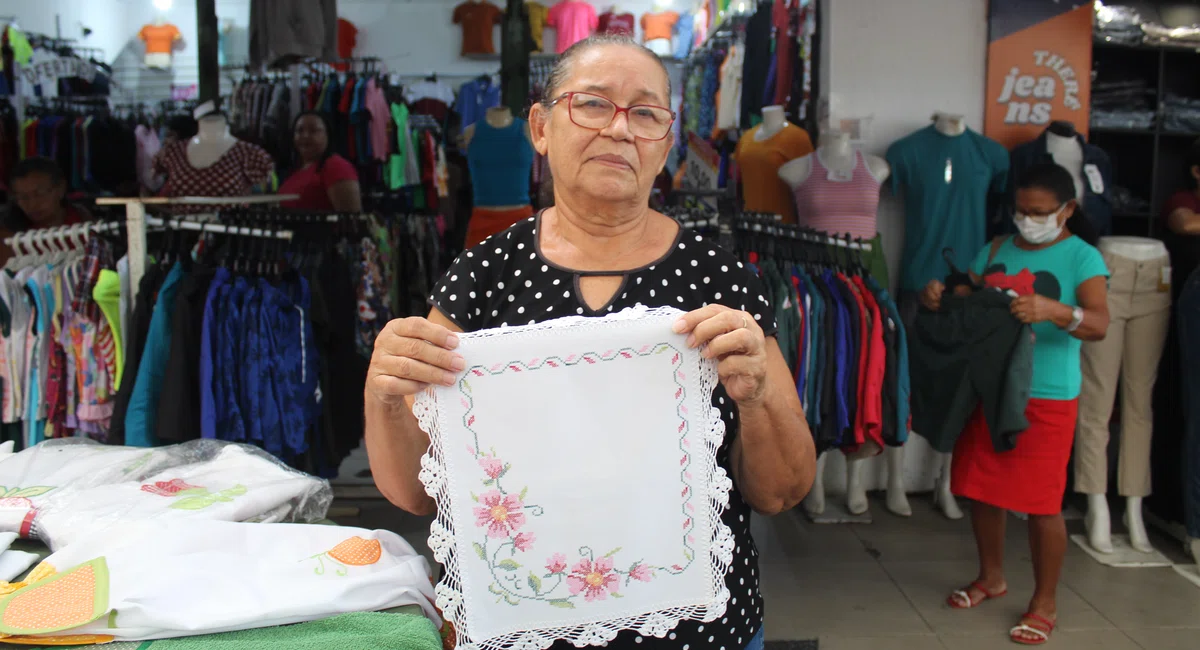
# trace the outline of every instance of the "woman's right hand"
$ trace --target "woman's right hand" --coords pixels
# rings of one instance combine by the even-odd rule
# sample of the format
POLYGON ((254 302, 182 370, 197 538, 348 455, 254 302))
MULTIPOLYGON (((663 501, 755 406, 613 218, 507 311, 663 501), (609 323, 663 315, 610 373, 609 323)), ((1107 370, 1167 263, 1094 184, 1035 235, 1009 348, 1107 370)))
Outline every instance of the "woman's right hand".
POLYGON ((923 306, 931 311, 939 311, 941 302, 945 289, 945 285, 940 281, 935 279, 930 281, 920 295, 920 301, 923 306))
POLYGON ((412 317, 390 321, 376 339, 367 377, 367 390, 381 402, 392 406, 402 404, 406 397, 416 394, 431 384, 451 386, 456 382, 456 374, 465 368, 465 359, 453 350, 458 347, 459 339, 454 332, 425 318, 412 317))

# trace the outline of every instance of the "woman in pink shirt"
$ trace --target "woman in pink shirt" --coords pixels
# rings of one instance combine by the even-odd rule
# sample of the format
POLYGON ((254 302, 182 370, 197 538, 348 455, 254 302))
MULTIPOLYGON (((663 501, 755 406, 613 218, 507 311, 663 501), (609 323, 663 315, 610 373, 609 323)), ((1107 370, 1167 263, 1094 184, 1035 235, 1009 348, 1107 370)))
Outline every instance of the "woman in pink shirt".
POLYGON ((281 203, 284 208, 313 211, 362 212, 361 192, 356 169, 349 161, 333 152, 330 137, 330 129, 323 115, 313 111, 307 111, 300 114, 293 123, 293 145, 301 166, 279 187, 279 194, 299 194, 299 199, 281 203))

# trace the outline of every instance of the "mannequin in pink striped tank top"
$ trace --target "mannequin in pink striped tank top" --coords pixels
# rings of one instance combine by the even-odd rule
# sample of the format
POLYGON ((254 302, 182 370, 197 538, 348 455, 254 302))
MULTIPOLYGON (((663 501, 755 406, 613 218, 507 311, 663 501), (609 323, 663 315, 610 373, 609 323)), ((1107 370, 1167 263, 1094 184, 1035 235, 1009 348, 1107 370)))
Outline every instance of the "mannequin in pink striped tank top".
MULTIPOLYGON (((790 161, 780 168, 779 175, 793 190, 797 204, 798 224, 832 233, 847 233, 869 241, 877 236, 876 217, 880 187, 890 174, 890 167, 882 158, 860 152, 851 146, 848 134, 838 131, 822 133, 816 153, 790 161)), ((897 515, 910 516, 912 512, 905 490, 903 447, 889 447, 883 450, 888 469, 887 508, 897 515)), ((868 502, 863 475, 866 459, 847 457, 846 507, 853 515, 867 512, 868 502)), ((803 504, 810 517, 818 520, 825 510, 824 471, 827 455, 822 455, 818 462, 817 475, 812 489, 803 504)))
POLYGON ((791 161, 780 168, 779 175, 794 191, 799 225, 831 233, 849 233, 856 238, 871 239, 877 235, 876 219, 880 187, 890 174, 890 169, 886 161, 877 156, 863 153, 851 146, 848 133, 833 131, 821 135, 817 152, 791 161))

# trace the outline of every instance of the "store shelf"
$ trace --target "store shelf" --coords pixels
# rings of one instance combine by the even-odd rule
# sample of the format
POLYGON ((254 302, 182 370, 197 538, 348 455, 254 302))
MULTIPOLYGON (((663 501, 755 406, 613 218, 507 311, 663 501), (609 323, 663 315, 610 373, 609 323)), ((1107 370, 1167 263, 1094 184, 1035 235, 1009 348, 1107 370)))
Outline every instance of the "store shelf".
POLYGON ((1124 128, 1118 127, 1089 127, 1089 134, 1110 134, 1133 135, 1139 135, 1152 136, 1157 132, 1153 129, 1124 128))

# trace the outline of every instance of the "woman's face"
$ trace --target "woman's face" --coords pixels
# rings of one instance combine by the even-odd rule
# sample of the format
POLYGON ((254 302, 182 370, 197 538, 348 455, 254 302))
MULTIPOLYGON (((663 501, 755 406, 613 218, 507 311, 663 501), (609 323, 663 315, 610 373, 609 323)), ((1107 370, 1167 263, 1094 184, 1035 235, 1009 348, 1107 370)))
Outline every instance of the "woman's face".
POLYGON ((328 135, 323 121, 315 115, 304 115, 297 121, 294 132, 294 146, 303 161, 310 162, 317 160, 328 147, 328 135))
POLYGON ((1064 206, 1053 192, 1042 188, 1016 189, 1015 201, 1017 213, 1043 222, 1062 207, 1063 209, 1057 215, 1057 223, 1063 226, 1073 213, 1075 208, 1075 200, 1070 201, 1064 206))
POLYGON ((34 227, 58 225, 61 220, 64 208, 63 203, 66 191, 65 183, 54 183, 48 174, 40 173, 33 173, 14 180, 12 184, 12 194, 21 210, 26 214, 34 227))
MULTIPOLYGON (((531 108, 531 125, 534 145, 539 153, 548 156, 556 194, 564 200, 647 204, 655 178, 664 167, 674 141, 673 134, 655 142, 637 138, 630 133, 627 114, 617 113, 607 127, 597 130, 583 128, 573 123, 568 112, 568 101, 561 101, 550 110, 540 103, 531 108)), ((638 105, 669 107, 668 80, 660 65, 646 53, 628 46, 606 45, 591 48, 578 56, 569 67, 569 78, 556 90, 556 95, 571 92, 585 92, 605 97, 619 107, 638 105)))

